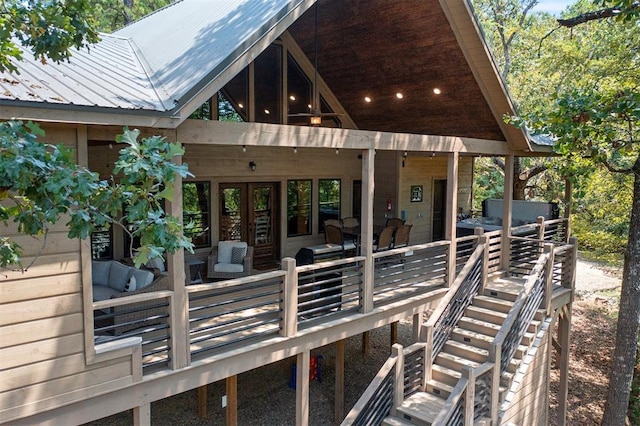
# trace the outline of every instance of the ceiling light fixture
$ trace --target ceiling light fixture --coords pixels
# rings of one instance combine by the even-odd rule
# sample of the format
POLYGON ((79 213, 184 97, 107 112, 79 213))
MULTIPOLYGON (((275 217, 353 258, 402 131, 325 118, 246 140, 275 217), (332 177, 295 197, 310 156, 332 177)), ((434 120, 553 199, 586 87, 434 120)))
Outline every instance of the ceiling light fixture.
POLYGON ((368 96, 366 96, 365 95, 364 100, 366 103, 370 103, 372 102, 372 98, 368 96))
POLYGON ((433 89, 433 93, 437 95, 440 95, 442 93, 441 89, 436 87, 436 88, 433 89))
POLYGON ((397 92, 396 94, 396 98, 399 99, 403 99, 404 97, 404 96, 401 92, 397 92))

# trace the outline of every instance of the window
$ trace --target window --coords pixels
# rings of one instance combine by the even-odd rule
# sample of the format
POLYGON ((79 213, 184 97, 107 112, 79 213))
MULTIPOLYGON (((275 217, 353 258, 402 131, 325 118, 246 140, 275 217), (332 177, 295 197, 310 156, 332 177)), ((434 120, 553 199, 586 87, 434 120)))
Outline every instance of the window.
POLYGON ((328 219, 335 219, 340 220, 341 214, 341 181, 338 179, 319 179, 319 188, 318 203, 319 217, 318 232, 324 232, 324 221, 328 219))
POLYGON ((254 62, 254 71, 255 113, 255 121, 258 122, 278 124, 282 122, 282 47, 277 45, 272 45, 259 55, 254 62))
POLYGON ((287 236, 307 235, 311 234, 312 180, 289 180, 287 186, 287 236))
POLYGON ((113 259, 113 238, 112 227, 100 227, 91 233, 91 240, 92 260, 109 260, 113 259))
POLYGON ((237 122, 248 121, 249 101, 249 87, 248 68, 246 68, 238 74, 218 92, 218 101, 217 110, 218 120, 223 121, 233 121, 237 122))
POLYGON ((210 182, 185 182, 183 185, 183 219, 185 226, 184 234, 192 239, 195 248, 207 247, 211 245, 210 212, 210 182))
POLYGON ((287 97, 288 112, 290 115, 288 118, 288 124, 296 124, 307 125, 309 122, 309 117, 301 114, 309 114, 312 101, 312 83, 298 65, 290 54, 288 55, 287 76, 287 97))

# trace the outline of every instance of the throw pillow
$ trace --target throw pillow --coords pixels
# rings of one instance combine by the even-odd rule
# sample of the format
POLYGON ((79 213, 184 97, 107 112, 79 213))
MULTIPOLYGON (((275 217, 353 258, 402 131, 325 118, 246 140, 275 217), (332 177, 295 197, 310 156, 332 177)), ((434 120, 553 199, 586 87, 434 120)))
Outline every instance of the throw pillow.
POLYGON ((234 264, 243 264, 243 261, 246 254, 246 248, 244 247, 233 247, 232 250, 231 263, 234 264))
POLYGON ((132 275, 129 280, 124 289, 125 292, 131 292, 136 290, 137 285, 137 281, 135 277, 135 276, 132 275))

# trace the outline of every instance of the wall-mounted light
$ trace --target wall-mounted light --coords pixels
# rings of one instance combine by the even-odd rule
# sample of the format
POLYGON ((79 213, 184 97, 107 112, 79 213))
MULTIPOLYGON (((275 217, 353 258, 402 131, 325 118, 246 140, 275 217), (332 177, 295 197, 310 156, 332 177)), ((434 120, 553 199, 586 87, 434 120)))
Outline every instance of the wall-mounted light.
POLYGON ((297 151, 298 153, 297 147, 294 147, 293 149, 293 153, 296 154, 297 154, 297 151))
POLYGON ((404 169, 405 165, 405 162, 408 156, 408 152, 406 151, 403 152, 402 166, 404 169))
POLYGON ((335 150, 335 154, 338 155, 339 153, 339 148, 336 148, 335 150))
POLYGON ((257 167, 256 163, 252 161, 249 162, 249 167, 251 171, 255 171, 257 167))
POLYGON ((247 149, 246 150, 246 145, 243 145, 242 148, 242 152, 245 153, 246 153, 247 149))
POLYGON ((310 119, 310 125, 313 126, 320 126, 322 121, 322 118, 319 116, 311 116, 310 119))

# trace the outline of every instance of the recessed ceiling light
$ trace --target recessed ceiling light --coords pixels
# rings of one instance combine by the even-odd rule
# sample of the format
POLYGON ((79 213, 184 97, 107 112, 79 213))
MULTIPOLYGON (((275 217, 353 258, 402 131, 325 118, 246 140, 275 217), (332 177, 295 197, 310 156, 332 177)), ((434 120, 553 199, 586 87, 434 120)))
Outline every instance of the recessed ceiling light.
POLYGON ((270 114, 270 110, 266 109, 264 111, 265 114, 269 115, 270 114))
POLYGON ((442 89, 440 89, 436 87, 436 88, 433 89, 433 93, 437 95, 441 94, 442 93, 441 90, 442 89))
POLYGON ((404 97, 404 96, 401 92, 397 92, 396 94, 396 98, 399 99, 403 99, 404 97))
POLYGON ((239 103, 238 106, 240 109, 243 109, 244 107, 245 106, 241 103, 239 103))
POLYGON ((373 102, 372 101, 371 97, 367 96, 365 96, 364 99, 365 102, 369 103, 373 102))
POLYGON ((290 95, 289 98, 291 101, 295 101, 296 99, 297 98, 293 95, 290 95))

